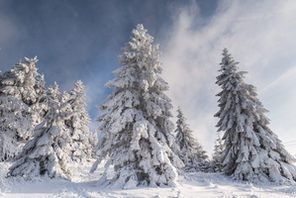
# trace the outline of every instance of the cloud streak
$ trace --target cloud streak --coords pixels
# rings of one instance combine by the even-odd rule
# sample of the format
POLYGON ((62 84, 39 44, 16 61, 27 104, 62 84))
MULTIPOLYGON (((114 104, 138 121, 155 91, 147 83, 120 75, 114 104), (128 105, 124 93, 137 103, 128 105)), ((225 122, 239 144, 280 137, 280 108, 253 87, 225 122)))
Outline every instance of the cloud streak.
MULTIPOLYGON (((226 1, 220 2, 214 15, 205 23, 200 23, 205 20, 197 12, 187 8, 181 9, 175 17, 175 22, 169 31, 171 36, 163 42, 163 58, 165 79, 169 82, 171 89, 169 94, 173 99, 176 106, 180 104, 188 118, 189 123, 200 143, 205 147, 207 151, 211 152, 216 138, 216 120, 212 117, 218 109, 215 94, 219 93, 219 89, 215 84, 215 79, 221 58, 221 51, 225 46, 229 49, 235 60, 241 62, 239 66, 241 70, 249 71, 245 82, 257 85, 259 97, 265 106, 271 112, 267 115, 271 118, 271 129, 285 142, 296 138, 296 126, 292 116, 296 117, 292 109, 296 109, 296 95, 295 90, 296 78, 290 72, 295 72, 296 59, 294 53, 296 49, 296 16, 296 1, 226 1), (280 90, 275 91, 275 87, 280 90)), ((296 147, 287 146, 288 150, 294 154, 296 153, 296 147)), ((194 10, 199 10, 198 5, 193 3, 194 10)))

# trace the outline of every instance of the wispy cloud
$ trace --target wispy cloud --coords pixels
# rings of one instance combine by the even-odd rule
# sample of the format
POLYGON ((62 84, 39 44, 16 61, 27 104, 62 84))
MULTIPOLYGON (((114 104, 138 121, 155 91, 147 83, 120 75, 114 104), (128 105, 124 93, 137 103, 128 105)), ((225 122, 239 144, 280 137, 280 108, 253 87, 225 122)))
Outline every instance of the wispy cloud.
MULTIPOLYGON (((271 127, 274 131, 285 142, 292 139, 296 139, 296 133, 291 131, 296 130, 295 120, 291 120, 291 116, 295 116, 292 109, 296 109, 296 93, 295 89, 296 79, 290 73, 296 64, 296 58, 294 54, 296 50, 296 2, 292 0, 284 1, 227 1, 221 1, 213 17, 204 24, 199 21, 204 21, 198 13, 186 8, 180 10, 173 25, 170 30, 170 38, 164 41, 163 56, 164 74, 170 85, 171 89, 169 94, 173 98, 175 105, 180 105, 183 109, 188 118, 190 126, 194 129, 196 136, 210 153, 213 148, 213 144, 216 137, 216 121, 213 117, 214 113, 218 110, 215 95, 220 90, 215 84, 215 79, 221 58, 221 51, 225 46, 229 49, 235 59, 240 62, 240 68, 249 72, 246 81, 258 87, 259 97, 270 111, 269 115, 272 123, 271 127), (276 92, 273 88, 279 82, 286 82, 290 86, 279 86, 280 92, 276 92), (273 93, 281 94, 273 98, 268 98, 273 93), (285 113, 281 113, 284 107, 278 104, 285 104, 285 113)), ((286 147, 290 151, 296 154, 296 148, 286 147)), ((198 5, 193 3, 194 10, 198 10, 198 5)))

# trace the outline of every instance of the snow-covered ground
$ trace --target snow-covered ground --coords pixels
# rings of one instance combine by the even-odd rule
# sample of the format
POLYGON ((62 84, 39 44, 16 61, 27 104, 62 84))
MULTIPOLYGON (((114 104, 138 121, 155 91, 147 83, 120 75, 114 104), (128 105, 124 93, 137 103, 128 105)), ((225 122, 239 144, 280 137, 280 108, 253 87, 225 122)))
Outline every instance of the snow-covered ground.
POLYGON ((97 185, 101 169, 93 174, 89 174, 90 164, 79 168, 78 167, 73 170, 73 182, 61 179, 39 179, 35 181, 25 181, 19 178, 17 179, 6 179, 5 177, 9 164, 5 163, 0 163, 0 197, 11 198, 49 198, 53 197, 58 198, 121 198, 125 197, 132 198, 163 198, 167 197, 194 198, 210 198, 214 197, 233 198, 257 198, 275 198, 296 197, 296 186, 282 185, 284 186, 277 186, 269 184, 260 185, 256 185, 235 181, 221 174, 213 173, 199 173, 188 175, 185 180, 185 177, 179 178, 179 185, 173 188, 164 187, 158 188, 151 188, 141 187, 133 189, 112 189, 97 185))

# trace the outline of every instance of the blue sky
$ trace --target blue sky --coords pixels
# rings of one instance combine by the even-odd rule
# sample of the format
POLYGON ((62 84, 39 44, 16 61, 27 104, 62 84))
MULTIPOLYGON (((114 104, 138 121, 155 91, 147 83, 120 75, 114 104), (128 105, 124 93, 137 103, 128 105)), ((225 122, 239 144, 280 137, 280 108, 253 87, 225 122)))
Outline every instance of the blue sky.
MULTIPOLYGON (((181 1, 169 0, 110 0, 106 1, 94 0, 28 0, 24 1, 10 0, 0 0, 0 70, 5 71, 11 67, 19 60, 25 56, 30 57, 37 55, 39 59, 37 66, 40 72, 45 74, 47 86, 57 81, 61 88, 66 90, 72 87, 73 82, 80 79, 85 83, 87 90, 88 111, 93 119, 97 116, 98 112, 95 106, 101 104, 111 91, 103 85, 113 77, 111 72, 120 66, 118 57, 125 42, 129 40, 131 30, 139 23, 143 24, 154 38, 156 43, 160 43, 164 70, 163 74, 170 86, 169 96, 173 99, 174 105, 182 107, 197 138, 207 151, 211 152, 216 137, 215 120, 212 115, 218 110, 215 95, 220 89, 214 84, 221 57, 221 50, 226 46, 239 63, 240 68, 249 72, 246 81, 257 86, 259 97, 265 106, 270 112, 267 116, 271 118, 271 128, 283 141, 291 153, 296 153, 296 93, 295 89, 296 79, 296 59, 294 54, 296 50, 296 2, 292 0, 281 1, 271 0, 258 1, 254 0, 243 1, 185 0, 181 1)), ((94 123, 92 129, 97 127, 94 123)))
MULTIPOLYGON (((0 0, 0 62, 1 70, 5 71, 15 64, 16 62, 25 56, 29 57, 38 56, 39 60, 38 66, 40 72, 45 74, 47 85, 57 81, 62 89, 69 89, 75 80, 81 79, 87 85, 91 84, 92 88, 91 93, 96 99, 89 107, 92 117, 96 115, 96 110, 93 106, 100 103, 105 99, 107 90, 101 90, 105 83, 112 77, 111 71, 119 66, 118 57, 124 44, 129 39, 131 30, 139 23, 143 23, 149 31, 159 43, 170 33, 164 30, 170 27, 174 20, 174 13, 178 12, 180 7, 191 5, 191 1, 151 0, 147 1, 127 0, 123 1, 119 0, 110 0, 106 1, 94 0, 29 0, 25 1, 9 0, 0 0)), ((216 1, 201 1, 202 11, 203 15, 208 16, 214 12, 216 1)))

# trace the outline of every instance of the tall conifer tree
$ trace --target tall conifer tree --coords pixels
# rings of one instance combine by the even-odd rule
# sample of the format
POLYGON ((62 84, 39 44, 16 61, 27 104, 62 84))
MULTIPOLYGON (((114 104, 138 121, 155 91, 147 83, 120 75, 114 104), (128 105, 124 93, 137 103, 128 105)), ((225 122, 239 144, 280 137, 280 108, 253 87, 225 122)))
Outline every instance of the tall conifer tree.
POLYGON ((213 157, 212 161, 212 165, 211 165, 213 169, 213 171, 217 172, 221 172, 222 170, 222 166, 221 157, 224 150, 223 142, 221 137, 219 133, 215 143, 213 157))
POLYGON ((207 157, 206 153, 201 146, 192 135, 192 131, 189 127, 182 111, 179 106, 177 111, 178 113, 177 118, 176 139, 176 143, 178 147, 177 154, 178 152, 179 157, 183 162, 185 166, 185 168, 184 166, 185 171, 199 171, 204 170, 207 162, 206 161, 208 157, 207 157))
POLYGON ((76 81, 74 89, 70 90, 69 99, 72 115, 69 119, 65 121, 66 125, 70 129, 71 145, 71 160, 78 162, 84 162, 88 160, 92 157, 93 150, 92 139, 92 135, 89 130, 88 126, 90 121, 90 119, 86 110, 86 104, 85 99, 86 101, 85 89, 82 81, 76 81))
POLYGON ((40 76, 35 65, 38 60, 36 57, 32 59, 26 58, 15 65, 12 69, 7 72, 5 72, 1 78, 0 85, 0 161, 1 161, 13 158, 21 149, 24 144, 30 139, 33 129, 36 124, 36 120, 39 119, 32 106, 38 102, 38 91, 36 88, 36 81, 39 75, 40 76))
POLYGON ((244 82, 244 76, 245 72, 238 71, 238 63, 231 56, 226 49, 224 49, 221 65, 220 74, 217 78, 217 83, 223 90, 218 94, 219 98, 218 102, 220 109, 215 116, 219 118, 217 126, 219 131, 224 131, 223 139, 225 148, 221 156, 223 168, 223 172, 237 179, 252 181, 268 181, 281 182, 287 180, 296 181, 296 173, 295 168, 291 163, 296 160, 286 151, 278 137, 268 128, 269 120, 265 115, 267 111, 259 100, 258 100, 255 87, 244 82))
POLYGON ((26 179, 33 179, 34 177, 45 176, 52 178, 57 177, 70 178, 71 174, 69 167, 70 158, 69 154, 70 146, 69 148, 70 140, 69 133, 65 132, 64 125, 65 120, 69 118, 71 112, 67 111, 68 102, 61 103, 61 96, 57 84, 52 87, 48 88, 46 99, 46 102, 48 106, 48 110, 45 115, 43 122, 35 127, 33 138, 27 142, 22 151, 17 157, 17 159, 9 170, 8 176, 18 176, 23 177, 26 179))
POLYGON ((168 90, 168 85, 160 76, 162 69, 159 60, 158 46, 153 44, 153 37, 149 35, 142 25, 137 25, 137 28, 132 31, 131 41, 127 43, 123 49, 123 53, 120 59, 122 66, 114 72, 117 78, 107 83, 107 86, 114 89, 106 102, 99 108, 107 112, 98 119, 102 123, 100 129, 104 136, 100 146, 100 157, 110 156, 106 163, 107 168, 101 181, 104 182, 108 181, 106 173, 109 167, 114 166, 115 174, 109 183, 123 187, 127 187, 139 185, 172 185, 176 182, 177 174, 176 167, 181 167, 183 162, 175 155, 171 148, 174 141, 172 134, 173 128, 173 124, 170 119, 172 117, 171 110, 171 100, 163 93, 168 90))

